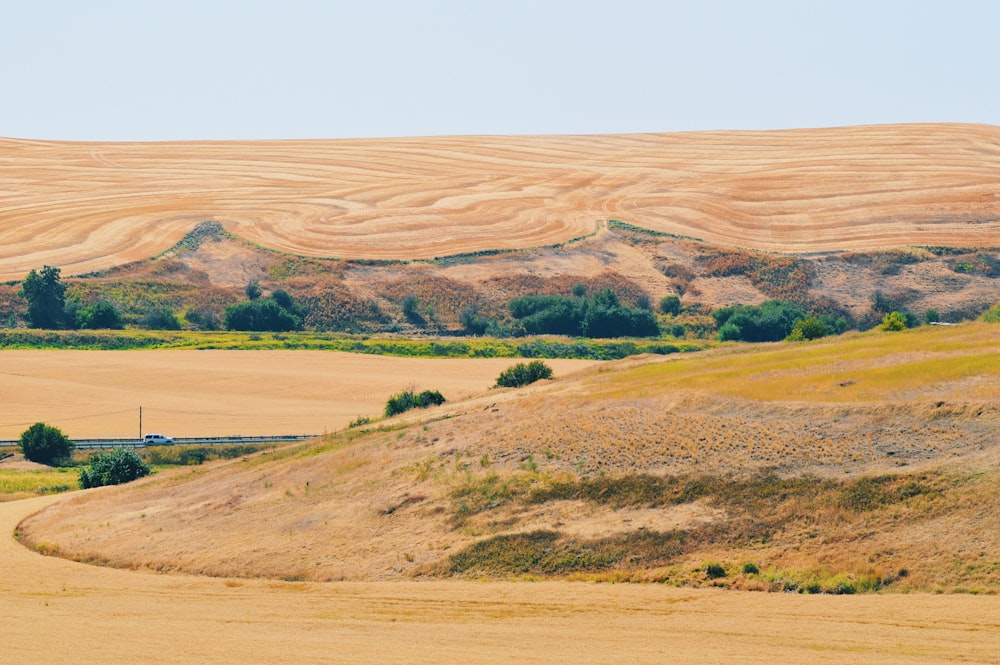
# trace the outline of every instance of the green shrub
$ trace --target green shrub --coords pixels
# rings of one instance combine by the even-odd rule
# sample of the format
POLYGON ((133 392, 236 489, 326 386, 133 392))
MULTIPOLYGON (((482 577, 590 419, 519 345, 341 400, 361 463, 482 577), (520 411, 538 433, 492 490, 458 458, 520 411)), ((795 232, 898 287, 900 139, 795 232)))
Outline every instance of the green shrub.
POLYGON ((530 384, 541 379, 551 379, 553 376, 553 370, 541 360, 534 360, 526 364, 524 363, 518 363, 504 370, 499 376, 495 385, 497 387, 519 387, 530 384))
POLYGON ((719 337, 720 341, 740 340, 750 342, 780 341, 791 334, 796 321, 805 318, 805 312, 801 306, 790 302, 774 300, 763 303, 759 306, 751 305, 743 305, 719 308, 713 311, 712 315, 719 327, 719 337))
POLYGON ((37 422, 20 435, 20 448, 26 459, 35 462, 51 466, 55 466, 67 463, 75 445, 57 428, 41 422, 37 422))
POLYGON ((227 307, 224 316, 226 329, 244 331, 261 331, 284 332, 300 329, 302 322, 297 313, 284 307, 272 297, 252 300, 227 307))
POLYGON ((606 289, 591 297, 568 297, 553 295, 527 295, 515 298, 508 303, 508 308, 513 318, 528 334, 554 334, 603 338, 626 337, 646 337, 658 335, 660 331, 655 316, 648 309, 627 307, 621 304, 616 294, 611 289, 606 289))
POLYGON ((717 579, 725 577, 727 573, 723 565, 717 562, 713 562, 706 565, 704 569, 707 576, 711 579, 717 579))
POLYGON ((97 454, 90 458, 89 468, 81 470, 79 478, 79 485, 81 489, 120 484, 128 482, 150 474, 151 470, 149 466, 143 462, 140 456, 132 448, 117 448, 107 454, 97 454))
POLYGON ((100 301, 94 304, 75 310, 74 321, 77 328, 86 329, 124 329, 124 323, 121 315, 113 304, 107 301, 100 301))
POLYGON ((681 302, 679 297, 675 295, 668 295, 661 298, 659 302, 659 308, 661 313, 668 315, 676 315, 680 313, 681 309, 681 302))
POLYGON ((901 312, 897 311, 893 311, 888 313, 884 316, 880 325, 879 324, 879 329, 883 331, 900 331, 907 328, 907 317, 901 312))
POLYGON ((786 339, 788 341, 800 341, 818 339, 826 336, 830 334, 830 328, 818 318, 810 316, 795 322, 791 332, 786 339))
POLYGON ((760 571, 759 567, 755 564, 751 562, 747 562, 742 566, 742 570, 743 574, 750 575, 759 575, 760 571))
POLYGON ((149 312, 142 318, 141 327, 152 330, 181 330, 181 324, 172 310, 166 307, 161 307, 149 312))
POLYGON ((386 404, 385 411, 386 418, 405 412, 414 408, 427 408, 434 405, 440 405, 446 401, 440 392, 436 391, 426 390, 416 395, 412 389, 408 389, 390 397, 386 404))
POLYGON ((982 315, 982 321, 989 323, 1000 323, 1000 303, 997 303, 988 310, 982 315))

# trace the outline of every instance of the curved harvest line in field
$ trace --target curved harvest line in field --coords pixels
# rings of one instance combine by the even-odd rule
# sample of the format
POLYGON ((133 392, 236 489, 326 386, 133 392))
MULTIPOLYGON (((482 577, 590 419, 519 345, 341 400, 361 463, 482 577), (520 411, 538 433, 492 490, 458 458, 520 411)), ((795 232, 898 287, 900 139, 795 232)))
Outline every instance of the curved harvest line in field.
POLYGON ((645 227, 718 243, 774 251, 803 252, 919 245, 995 245, 1000 234, 1000 127, 975 125, 926 124, 779 131, 575 136, 455 137, 348 140, 139 143, 82 143, 0 140, 0 279, 17 279, 42 264, 60 265, 67 274, 79 274, 150 257, 170 247, 201 220, 217 220, 232 232, 265 247, 307 256, 376 259, 418 259, 491 249, 514 249, 557 243, 593 232, 601 220, 616 218, 645 227))

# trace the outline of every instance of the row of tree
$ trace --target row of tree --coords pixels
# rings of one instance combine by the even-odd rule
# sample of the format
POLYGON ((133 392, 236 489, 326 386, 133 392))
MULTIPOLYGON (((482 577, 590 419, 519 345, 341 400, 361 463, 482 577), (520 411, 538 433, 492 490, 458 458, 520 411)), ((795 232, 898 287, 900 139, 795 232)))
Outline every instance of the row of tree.
POLYGON ((106 328, 119 329, 124 327, 121 315, 111 303, 102 301, 86 306, 76 301, 66 302, 66 286, 61 281, 59 268, 46 266, 39 272, 32 269, 22 283, 20 294, 28 303, 26 317, 31 327, 47 329, 79 328, 94 329, 106 328))
MULTIPOLYGON (((607 289, 589 297, 582 283, 574 288, 571 296, 551 295, 523 295, 508 302, 509 320, 483 317, 476 306, 467 306, 458 319, 467 334, 503 337, 548 334, 597 338, 647 337, 660 335, 662 331, 647 297, 641 298, 636 307, 624 305, 613 290, 607 289)), ((740 305, 718 308, 711 313, 719 339, 758 342, 786 339, 812 339, 845 331, 850 325, 843 316, 810 312, 798 303, 775 300, 758 305, 740 305)), ((123 319, 112 303, 103 301, 85 305, 77 300, 66 301, 66 286, 60 281, 60 268, 45 266, 41 271, 31 270, 23 281, 20 294, 28 303, 26 318, 31 327, 49 329, 72 328, 123 328, 123 319)), ((277 289, 265 297, 258 283, 252 280, 245 288, 248 300, 226 307, 223 326, 228 330, 281 332, 301 329, 306 313, 285 290, 277 289)), ((666 330, 676 336, 683 336, 687 330, 675 318, 687 311, 677 295, 667 295, 659 301, 659 311, 675 320, 666 330)), ((144 326, 160 329, 179 329, 180 322, 170 309, 162 308, 146 316, 144 326)), ((411 323, 426 324, 415 296, 407 296, 402 303, 402 312, 411 323)), ((908 328, 920 324, 914 315, 902 311, 908 328)), ((928 309, 926 321, 938 320, 938 313, 928 309)))

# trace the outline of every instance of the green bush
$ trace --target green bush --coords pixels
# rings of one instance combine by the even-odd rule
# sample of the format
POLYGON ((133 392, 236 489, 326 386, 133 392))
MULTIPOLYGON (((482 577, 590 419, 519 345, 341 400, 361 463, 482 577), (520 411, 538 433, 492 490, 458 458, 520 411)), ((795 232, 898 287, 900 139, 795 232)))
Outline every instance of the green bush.
POLYGON ((661 313, 668 315, 676 315, 680 313, 681 309, 681 302, 679 297, 675 295, 668 295, 661 298, 659 302, 659 308, 661 313))
POLYGON ((181 330, 181 324, 172 310, 166 307, 160 307, 149 312, 142 318, 141 327, 152 330, 181 330))
POLYGON ((508 303, 508 308, 512 316, 527 334, 553 334, 602 338, 656 336, 660 333, 655 315, 647 309, 627 307, 621 304, 616 294, 608 288, 591 297, 566 297, 554 295, 527 295, 515 298, 508 303))
POLYGON ((37 422, 20 435, 20 448, 26 459, 35 462, 51 466, 55 466, 67 463, 75 445, 56 427, 50 426, 41 422, 37 422))
POLYGON ((386 404, 385 411, 386 418, 405 412, 414 408, 427 408, 434 405, 440 405, 446 401, 440 392, 436 391, 426 390, 417 395, 412 389, 408 389, 390 397, 386 404))
POLYGON ((879 329, 883 331, 900 331, 907 328, 907 318, 902 312, 896 311, 892 311, 884 316, 880 325, 879 324, 879 329))
POLYGON ((720 341, 738 340, 752 342, 779 341, 791 335, 795 321, 805 318, 805 312, 802 307, 794 303, 774 300, 763 303, 759 306, 751 305, 743 305, 719 308, 713 311, 712 315, 719 327, 719 337, 720 341))
POLYGON ((79 478, 79 485, 81 489, 85 489, 103 486, 122 484, 149 475, 151 471, 150 467, 142 461, 141 457, 132 448, 117 448, 107 454, 97 454, 91 457, 88 468, 81 470, 79 478))
POLYGON ((1000 303, 997 303, 988 310, 982 315, 982 321, 989 323, 1000 323, 1000 303))
POLYGON ((284 307, 273 297, 252 300, 227 307, 224 316, 226 329, 244 331, 262 331, 283 332, 301 329, 302 322, 297 313, 284 307))
POLYGON ((76 327, 83 329, 124 329, 124 322, 121 315, 115 306, 107 301, 100 301, 94 304, 76 310, 74 317, 76 327))
POLYGON ((706 565, 704 569, 707 576, 711 579, 717 579, 725 577, 727 573, 723 565, 717 562, 713 562, 706 565))
POLYGON ((526 364, 524 363, 518 363, 504 370, 499 376, 495 385, 497 387, 519 387, 530 384, 541 379, 551 379, 553 376, 553 370, 541 360, 534 360, 526 364))
POLYGON ((789 341, 800 341, 818 339, 826 336, 830 334, 830 328, 818 318, 810 316, 795 322, 791 332, 786 339, 789 341))

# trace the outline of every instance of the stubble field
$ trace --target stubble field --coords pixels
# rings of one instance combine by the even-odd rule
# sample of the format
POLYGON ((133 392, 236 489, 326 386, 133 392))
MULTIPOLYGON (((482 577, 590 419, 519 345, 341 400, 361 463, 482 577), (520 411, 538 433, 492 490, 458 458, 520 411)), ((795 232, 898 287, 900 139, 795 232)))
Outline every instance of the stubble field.
POLYGON ((914 245, 982 246, 994 244, 1000 233, 1000 200, 994 178, 1000 163, 1000 129, 991 126, 930 124, 761 132, 709 132, 600 136, 456 137, 364 140, 115 144, 0 140, 0 279, 19 279, 42 264, 59 265, 67 276, 101 270, 158 255, 204 220, 220 221, 227 230, 266 248, 309 256, 352 259, 422 259, 487 250, 524 248, 559 243, 594 232, 602 220, 617 218, 648 228, 726 245, 785 252, 868 250, 914 245))
MULTIPOLYGON (((833 597, 688 590, 657 586, 538 583, 415 582, 326 584, 163 575, 99 568, 33 553, 6 535, 0 541, 4 659, 10 662, 83 663, 314 663, 664 663, 863 663, 896 664, 996 663, 1000 647, 1000 597, 902 595, 833 597)), ((0 532, 11 534, 22 519, 59 498, 46 498, 0 504, 0 532)))
MULTIPOLYGON (((181 437, 273 434, 317 434, 340 429, 359 416, 380 417, 389 396, 414 385, 419 390, 438 390, 450 401, 488 390, 502 370, 518 361, 507 358, 450 360, 407 358, 315 351, 4 351, 0 375, 0 403, 4 404, 0 438, 15 439, 32 423, 43 422, 59 427, 70 437, 89 438, 138 436, 139 406, 143 408, 143 429, 181 437)), ((557 374, 564 374, 593 365, 594 361, 554 360, 549 362, 557 374)))

